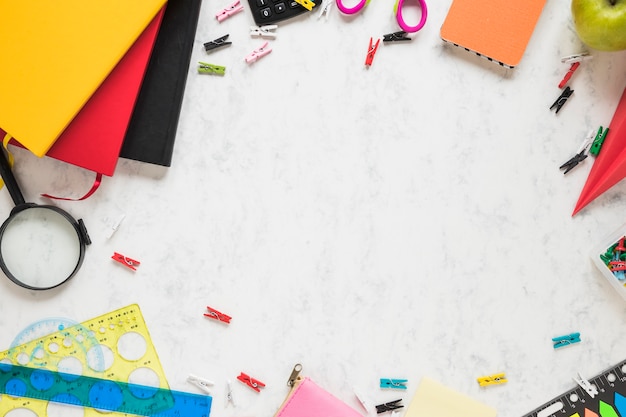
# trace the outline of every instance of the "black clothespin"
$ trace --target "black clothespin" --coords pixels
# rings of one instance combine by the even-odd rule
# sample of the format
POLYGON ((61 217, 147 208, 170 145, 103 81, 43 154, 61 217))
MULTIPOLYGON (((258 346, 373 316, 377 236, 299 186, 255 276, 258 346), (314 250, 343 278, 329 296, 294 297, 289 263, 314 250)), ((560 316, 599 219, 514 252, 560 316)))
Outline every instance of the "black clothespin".
POLYGON ((392 411, 404 407, 403 405, 399 404, 402 400, 403 399, 399 399, 394 401, 378 405, 375 406, 377 411, 377 414, 383 413, 388 411, 392 411))
POLYGON ((409 41, 412 39, 406 36, 407 32, 403 31, 399 31, 397 32, 391 33, 383 35, 383 42, 405 41, 409 41))
POLYGON ((210 51, 217 48, 228 45, 232 44, 233 43, 225 40, 229 37, 229 34, 227 34, 214 40, 206 43, 204 43, 205 51, 209 52, 210 51))
POLYGON ((581 162, 589 156, 585 153, 585 149, 575 155, 569 160, 558 168, 561 169, 565 169, 564 174, 566 174, 579 164, 581 162))
POLYGON ((567 86, 560 95, 550 108, 550 110, 556 108, 556 113, 558 113, 569 97, 573 94, 574 90, 573 90, 568 86, 567 86))
POLYGON ((586 153, 592 144, 594 131, 592 130, 585 139, 575 155, 562 165, 558 169, 565 169, 564 174, 566 174, 587 158, 588 154, 586 153))

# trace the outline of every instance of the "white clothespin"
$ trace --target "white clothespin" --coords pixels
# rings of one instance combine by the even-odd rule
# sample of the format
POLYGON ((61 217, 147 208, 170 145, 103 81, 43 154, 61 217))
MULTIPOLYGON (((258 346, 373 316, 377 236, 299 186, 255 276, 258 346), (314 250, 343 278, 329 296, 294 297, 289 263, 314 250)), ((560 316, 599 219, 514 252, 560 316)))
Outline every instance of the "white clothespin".
POLYGON ((251 63, 268 54, 272 51, 272 49, 268 47, 268 42, 266 41, 262 46, 256 49, 245 58, 246 63, 251 63))
POLYGON ((574 379, 585 391, 592 398, 599 394, 597 388, 588 381, 581 376, 579 372, 578 375, 578 380, 575 376, 574 379))
POLYGON ((561 62, 564 63, 570 64, 583 61, 584 60, 592 59, 592 56, 587 52, 586 51, 579 53, 565 56, 561 58, 561 62))
POLYGON ((322 0, 322 2, 320 6, 320 11, 318 15, 318 20, 323 16, 325 16, 326 20, 328 19, 330 12, 331 7, 335 0, 322 0))
POLYGON ((121 214, 115 219, 108 218, 104 219, 104 220, 109 228, 109 229, 106 234, 106 238, 109 240, 118 229, 125 217, 125 214, 121 214))
POLYGON ((213 382, 203 378, 190 374, 187 379, 188 382, 196 386, 207 393, 207 394, 211 394, 210 387, 214 385, 214 383, 213 382))
POLYGON ((231 381, 229 379, 227 382, 226 407, 230 404, 234 405, 232 406, 235 407, 236 407, 232 391, 231 381))
POLYGON ((231 5, 217 13, 215 15, 219 23, 231 16, 243 10, 243 6, 241 4, 240 0, 235 0, 231 5))
POLYGON ((586 152, 593 142, 595 138, 596 133, 594 129, 590 130, 585 138, 582 143, 577 153, 586 152))
POLYGON ((369 414, 370 412, 370 408, 369 403, 362 394, 362 393, 355 388, 353 388, 354 393, 364 410, 369 414))
POLYGON ((250 36, 255 37, 268 38, 275 39, 277 35, 273 30, 277 29, 278 25, 266 25, 262 26, 250 26, 250 36))

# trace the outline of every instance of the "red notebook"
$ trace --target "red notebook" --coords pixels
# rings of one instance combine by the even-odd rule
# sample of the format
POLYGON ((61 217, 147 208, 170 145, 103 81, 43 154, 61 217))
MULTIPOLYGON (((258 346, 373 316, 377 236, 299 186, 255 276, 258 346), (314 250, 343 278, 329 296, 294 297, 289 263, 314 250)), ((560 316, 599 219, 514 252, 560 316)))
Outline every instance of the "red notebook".
POLYGON ((45 155, 92 171, 109 176, 113 176, 129 122, 166 6, 164 6, 92 96, 45 155))

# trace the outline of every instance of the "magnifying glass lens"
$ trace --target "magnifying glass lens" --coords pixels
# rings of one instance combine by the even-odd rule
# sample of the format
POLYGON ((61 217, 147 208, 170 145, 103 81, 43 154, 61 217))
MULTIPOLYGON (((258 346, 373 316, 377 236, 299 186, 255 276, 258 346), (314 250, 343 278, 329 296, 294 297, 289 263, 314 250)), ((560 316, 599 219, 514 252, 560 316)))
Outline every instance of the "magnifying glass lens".
POLYGON ((6 222, 4 231, 0 239, 0 259, 4 264, 8 273, 22 284, 30 288, 41 289, 51 288, 62 283, 72 276, 81 261, 81 241, 79 235, 70 221, 60 213, 49 208, 35 206, 13 214, 6 222))

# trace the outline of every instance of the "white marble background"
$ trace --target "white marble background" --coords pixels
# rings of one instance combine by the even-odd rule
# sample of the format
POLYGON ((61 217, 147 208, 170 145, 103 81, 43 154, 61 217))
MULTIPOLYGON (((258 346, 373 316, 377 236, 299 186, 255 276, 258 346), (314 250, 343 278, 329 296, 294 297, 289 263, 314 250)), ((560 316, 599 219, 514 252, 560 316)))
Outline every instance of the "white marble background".
MULTIPOLYGON (((185 380, 190 372, 215 381, 213 417, 272 416, 288 391, 285 383, 295 362, 303 363, 304 373, 358 410, 352 387, 357 386, 377 404, 399 396, 377 388, 380 376, 410 379, 403 403, 408 404, 424 375, 496 408, 500 417, 519 417, 571 387, 577 371, 590 377, 626 357, 626 305, 590 262, 589 252, 602 238, 626 220, 626 183, 621 182, 572 219, 571 213, 594 160, 590 158, 566 176, 557 168, 575 153, 589 130, 608 125, 626 83, 626 53, 597 53, 576 72, 570 84, 575 92, 557 116, 547 109, 560 93, 557 85, 569 68, 559 58, 582 49, 572 29, 569 1, 548 0, 520 66, 510 71, 441 42, 438 32, 452 0, 430 1, 427 26, 408 44, 381 44, 370 69, 363 66, 369 40, 397 30, 391 1, 372 1, 362 14, 348 19, 333 8, 328 20, 312 15, 279 25, 272 53, 249 66, 243 58, 264 42, 247 34, 253 22, 248 9, 219 24, 213 15, 232 2, 214 0, 203 2, 172 165, 169 169, 123 159, 94 196, 82 202, 55 202, 86 222, 93 241, 79 275, 58 290, 32 293, 0 279, 0 349, 8 348, 15 336, 33 322, 53 316, 83 321, 136 302, 141 308, 172 389, 195 391, 185 380), (555 352, 550 338, 579 330, 583 343, 555 352), (197 60, 227 66, 225 77, 196 74, 197 60), (480 389, 475 378, 505 371, 508 384, 480 389), (202 317, 207 304, 234 317, 228 327, 202 317), (115 250, 142 262, 134 274, 109 259, 115 250), (235 380, 243 371, 268 385, 259 395, 235 380), (202 44, 228 33, 233 44, 207 55, 202 44), (225 408, 226 381, 232 379, 237 408, 225 408), (118 231, 108 240, 108 221, 126 215, 118 231)), ((16 174, 29 201, 46 202, 39 193, 79 197, 89 189, 94 175, 51 159, 38 159, 20 149, 14 149, 16 174)), ((0 207, 7 215, 13 204, 5 190, 0 191, 0 207)))

